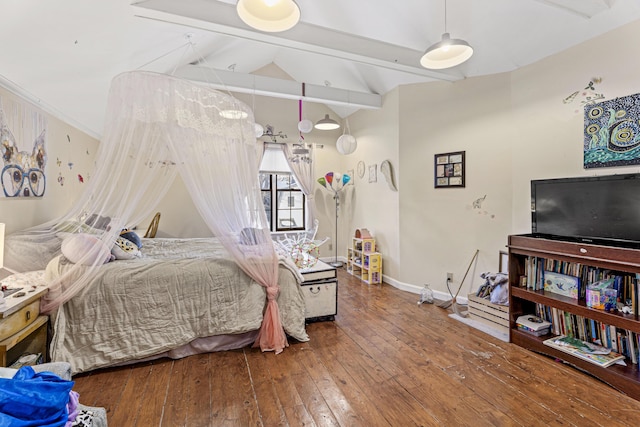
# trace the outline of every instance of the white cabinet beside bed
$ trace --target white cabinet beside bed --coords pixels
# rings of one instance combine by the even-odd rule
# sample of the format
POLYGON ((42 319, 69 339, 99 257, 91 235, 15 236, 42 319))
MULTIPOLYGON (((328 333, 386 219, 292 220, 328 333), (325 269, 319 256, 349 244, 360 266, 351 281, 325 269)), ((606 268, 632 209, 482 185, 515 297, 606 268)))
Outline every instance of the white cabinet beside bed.
POLYGON ((307 322, 330 320, 334 320, 337 313, 337 292, 338 286, 337 273, 337 269, 319 260, 314 266, 300 271, 303 277, 303 282, 301 285, 303 292, 305 304, 305 317, 307 322))

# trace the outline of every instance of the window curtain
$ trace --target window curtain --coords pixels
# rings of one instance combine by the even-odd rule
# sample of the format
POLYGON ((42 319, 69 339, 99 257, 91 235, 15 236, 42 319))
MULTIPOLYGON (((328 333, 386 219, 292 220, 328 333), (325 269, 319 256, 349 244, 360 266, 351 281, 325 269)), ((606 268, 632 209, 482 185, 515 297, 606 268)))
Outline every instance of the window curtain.
POLYGON ((306 224, 307 230, 311 229, 314 225, 315 213, 314 186, 315 182, 314 177, 314 170, 315 156, 313 144, 303 144, 310 151, 306 156, 310 161, 302 161, 298 156, 298 161, 294 161, 297 155, 293 153, 293 146, 289 144, 281 144, 280 146, 283 151, 288 164, 299 186, 306 197, 307 205, 307 213, 306 224))
POLYGON ((50 291, 42 306, 44 312, 51 312, 83 289, 110 254, 110 250, 121 229, 134 226, 150 216, 179 172, 198 210, 209 228, 248 275, 265 288, 267 301, 262 325, 256 344, 264 351, 281 352, 287 344, 276 300, 278 293, 278 258, 271 239, 259 185, 258 167, 263 147, 256 143, 253 114, 249 107, 228 95, 194 83, 162 74, 135 71, 121 74, 113 79, 109 95, 104 132, 96 158, 96 169, 88 182, 84 193, 66 215, 53 221, 9 236, 6 243, 5 264, 17 272, 44 269, 47 262, 61 252, 62 242, 71 234, 88 235, 99 242, 90 246, 92 250, 80 251, 74 267, 50 285, 50 291))

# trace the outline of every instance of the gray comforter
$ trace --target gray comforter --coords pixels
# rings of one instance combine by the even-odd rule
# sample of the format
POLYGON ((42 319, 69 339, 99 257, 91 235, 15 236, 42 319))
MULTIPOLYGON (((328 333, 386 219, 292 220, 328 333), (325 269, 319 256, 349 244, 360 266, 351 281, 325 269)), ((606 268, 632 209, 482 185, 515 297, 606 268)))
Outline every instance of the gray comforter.
MULTIPOLYGON (((113 261, 102 266, 98 274, 86 288, 58 309, 53 318, 54 332, 50 349, 52 361, 69 361, 75 373, 147 358, 178 348, 200 338, 224 335, 235 336, 259 329, 266 300, 266 291, 245 274, 230 257, 217 239, 144 239, 142 248, 143 258, 113 261)), ((282 261, 279 271, 280 294, 278 302, 284 327, 288 335, 300 341, 307 341, 304 316, 304 301, 300 285, 300 274, 290 262, 282 261)), ((44 276, 49 279, 60 274, 71 265, 63 256, 57 256, 48 265, 44 276)))

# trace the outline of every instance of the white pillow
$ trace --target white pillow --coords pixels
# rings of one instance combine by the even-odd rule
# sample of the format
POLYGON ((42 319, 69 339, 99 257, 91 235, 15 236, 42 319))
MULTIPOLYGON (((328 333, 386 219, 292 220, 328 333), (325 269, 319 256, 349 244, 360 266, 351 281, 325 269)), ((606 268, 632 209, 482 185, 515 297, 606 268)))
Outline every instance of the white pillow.
POLYGON ((81 233, 82 234, 75 234, 67 238, 62 242, 61 249, 63 255, 71 262, 88 266, 96 264, 102 264, 111 261, 112 257, 110 249, 98 238, 93 235, 81 233))
POLYGON ((111 250, 111 252, 117 260, 128 260, 136 258, 141 256, 141 252, 135 243, 127 239, 122 237, 117 237, 116 241, 111 250))

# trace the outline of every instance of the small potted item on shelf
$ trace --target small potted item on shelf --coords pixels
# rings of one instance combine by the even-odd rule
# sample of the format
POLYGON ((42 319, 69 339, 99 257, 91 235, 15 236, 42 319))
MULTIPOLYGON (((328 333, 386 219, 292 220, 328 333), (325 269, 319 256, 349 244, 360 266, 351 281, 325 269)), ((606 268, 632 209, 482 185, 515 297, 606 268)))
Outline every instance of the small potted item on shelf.
POLYGON ((517 318, 516 321, 517 328, 522 331, 530 334, 536 336, 542 336, 547 334, 550 332, 551 322, 546 321, 539 317, 534 315, 522 315, 517 318))

